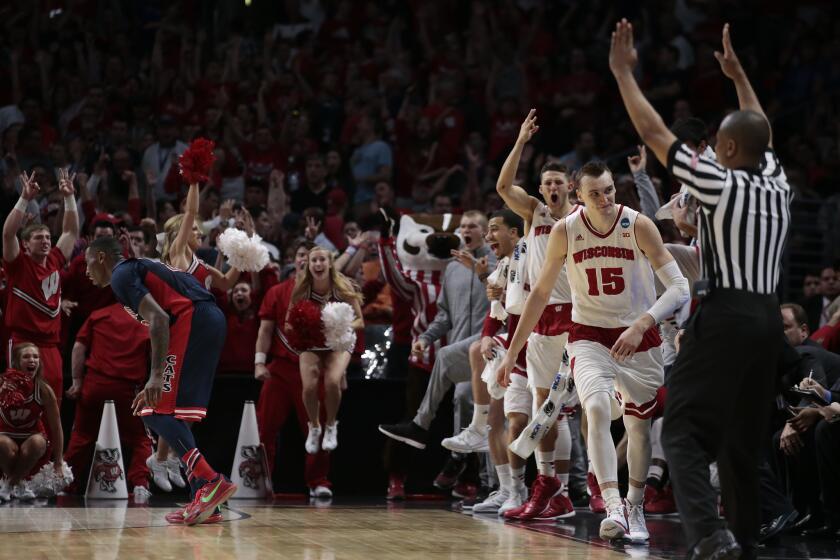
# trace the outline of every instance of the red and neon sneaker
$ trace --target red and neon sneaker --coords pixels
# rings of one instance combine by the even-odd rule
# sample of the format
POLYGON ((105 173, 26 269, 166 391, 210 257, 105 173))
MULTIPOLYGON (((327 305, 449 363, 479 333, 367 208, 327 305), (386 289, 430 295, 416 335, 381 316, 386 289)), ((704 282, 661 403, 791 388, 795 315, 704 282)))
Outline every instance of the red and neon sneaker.
POLYGON ((556 477, 543 475, 538 475, 533 487, 531 496, 524 509, 517 518, 521 521, 525 521, 535 519, 547 509, 550 500, 559 492, 561 486, 559 481, 556 477))
POLYGON ((191 503, 187 505, 184 511, 184 523, 191 526, 201 523, 211 516, 214 512, 216 508, 220 506, 224 503, 237 491, 238 487, 227 479, 224 475, 219 475, 214 481, 208 482, 201 487, 196 494, 194 499, 191 503))
POLYGON ((576 513, 573 505, 570 499, 561 493, 558 493, 550 499, 548 505, 542 512, 533 519, 538 521, 545 520, 549 520, 564 519, 574 517, 576 513))
POLYGON ((590 493, 589 508, 594 513, 606 513, 606 505, 601 493, 600 487, 594 473, 590 472, 587 476, 587 483, 590 493))
MULTIPOLYGON (((183 525, 184 523, 185 512, 186 508, 166 514, 165 518, 168 523, 175 525, 183 525)), ((201 524, 215 524, 223 521, 223 516, 220 510, 217 509, 206 519, 201 524)))

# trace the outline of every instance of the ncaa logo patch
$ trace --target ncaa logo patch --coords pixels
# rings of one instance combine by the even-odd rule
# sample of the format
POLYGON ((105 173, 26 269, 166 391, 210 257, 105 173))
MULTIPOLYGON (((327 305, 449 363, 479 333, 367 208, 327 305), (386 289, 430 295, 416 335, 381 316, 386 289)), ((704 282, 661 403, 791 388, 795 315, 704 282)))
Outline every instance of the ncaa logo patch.
POLYGON ((629 218, 625 217, 621 220, 620 224, 623 228, 627 228, 630 226, 630 222, 629 218))

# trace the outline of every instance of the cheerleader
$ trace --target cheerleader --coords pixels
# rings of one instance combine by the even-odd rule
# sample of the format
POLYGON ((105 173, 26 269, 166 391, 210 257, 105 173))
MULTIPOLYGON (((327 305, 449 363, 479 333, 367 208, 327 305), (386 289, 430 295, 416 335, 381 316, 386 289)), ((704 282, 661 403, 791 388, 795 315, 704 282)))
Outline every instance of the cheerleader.
POLYGON ((303 388, 303 401, 308 417, 309 431, 305 446, 307 453, 314 454, 320 450, 331 451, 337 447, 337 415, 341 399, 342 384, 355 342, 354 331, 364 327, 361 309, 362 295, 354 283, 335 268, 332 253, 321 247, 314 247, 308 254, 306 268, 296 278, 286 322, 286 330, 291 339, 300 341, 304 335, 311 340, 295 347, 300 350, 299 365, 303 388), (301 307, 295 305, 309 301, 323 311, 327 304, 339 302, 351 306, 354 317, 340 328, 346 332, 338 333, 339 342, 330 342, 329 321, 325 315, 320 316, 321 324, 309 329, 299 327, 296 314, 301 307), (326 426, 323 430, 323 444, 320 443, 322 428, 319 421, 319 403, 318 388, 320 377, 324 377, 325 392, 326 426), (318 336, 312 337, 312 331, 317 331, 318 336), (321 340, 312 343, 313 338, 321 340), (311 331, 305 334, 303 330, 311 331))
POLYGON ((23 500, 34 499, 36 495, 24 479, 29 476, 47 451, 48 440, 42 419, 44 416, 49 429, 53 455, 53 464, 57 477, 62 477, 63 434, 55 394, 42 376, 39 349, 35 344, 26 342, 13 347, 11 366, 0 378, 0 468, 4 477, 0 482, 0 501, 9 501, 12 497, 23 500))

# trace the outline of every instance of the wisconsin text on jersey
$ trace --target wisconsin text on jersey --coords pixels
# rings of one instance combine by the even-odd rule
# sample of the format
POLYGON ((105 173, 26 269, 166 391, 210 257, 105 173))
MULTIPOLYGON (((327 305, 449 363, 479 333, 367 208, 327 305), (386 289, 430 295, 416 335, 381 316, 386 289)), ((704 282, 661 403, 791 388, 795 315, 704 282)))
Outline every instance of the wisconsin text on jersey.
POLYGON ((575 263, 579 263, 585 260, 602 257, 623 259, 628 260, 635 260, 635 250, 627 248, 608 246, 600 246, 583 249, 572 254, 575 263))

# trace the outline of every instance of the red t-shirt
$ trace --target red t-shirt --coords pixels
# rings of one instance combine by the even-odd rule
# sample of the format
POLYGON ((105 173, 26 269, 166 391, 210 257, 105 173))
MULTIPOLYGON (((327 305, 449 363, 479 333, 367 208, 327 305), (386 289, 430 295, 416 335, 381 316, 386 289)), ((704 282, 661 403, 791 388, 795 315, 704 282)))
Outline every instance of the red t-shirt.
POLYGON ((85 364, 88 369, 106 377, 142 383, 146 380, 149 372, 149 360, 151 349, 148 327, 132 317, 123 306, 117 303, 113 303, 105 307, 93 311, 83 325, 77 335, 76 340, 87 347, 89 354, 85 364))
POLYGON ((217 371, 221 374, 233 374, 252 373, 254 366, 254 353, 259 329, 260 319, 256 313, 244 319, 239 317, 233 305, 227 304, 225 311, 227 329, 225 343, 219 361, 217 371))
POLYGON ((244 174, 247 178, 268 180, 270 174, 273 169, 285 169, 286 163, 283 152, 278 145, 271 146, 268 150, 262 151, 257 148, 254 144, 246 143, 239 147, 242 156, 244 169, 244 174))
POLYGON ((283 331, 287 312, 295 282, 294 276, 281 283, 273 286, 267 291, 260 307, 259 316, 260 320, 269 320, 275 322, 270 351, 271 358, 289 360, 297 362, 298 354, 290 345, 283 331))
POLYGON ((59 343, 61 326, 60 313, 61 291, 60 271, 67 262, 63 254, 56 246, 52 248, 44 265, 37 264, 21 247, 19 254, 12 262, 4 261, 4 267, 6 272, 8 296, 5 314, 5 324, 9 332, 37 344, 54 345, 59 343))

